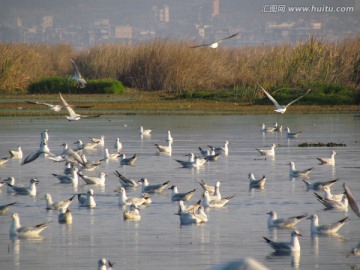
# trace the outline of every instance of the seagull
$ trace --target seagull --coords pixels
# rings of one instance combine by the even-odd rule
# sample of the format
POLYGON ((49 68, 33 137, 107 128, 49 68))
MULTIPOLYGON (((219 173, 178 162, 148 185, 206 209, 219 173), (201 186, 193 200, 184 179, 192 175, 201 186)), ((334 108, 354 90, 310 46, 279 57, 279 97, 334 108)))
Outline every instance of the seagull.
POLYGON ((196 156, 193 160, 174 160, 177 162, 182 165, 183 168, 198 168, 203 165, 206 161, 206 160, 207 159, 196 156))
POLYGON ((39 182, 36 178, 32 178, 30 181, 30 183, 29 187, 23 187, 11 185, 9 182, 6 182, 8 186, 12 188, 13 192, 17 195, 27 195, 36 196, 36 186, 39 182))
POLYGON ((304 179, 303 180, 303 181, 308 189, 317 190, 323 190, 325 186, 329 186, 330 187, 338 181, 338 179, 336 179, 328 181, 319 181, 312 183, 304 179))
POLYGON ((14 192, 11 186, 14 186, 15 184, 15 178, 11 176, 6 179, 4 179, 3 183, 5 184, 9 184, 11 185, 7 185, 7 193, 9 194, 13 194, 14 192))
POLYGON ((80 172, 77 174, 84 180, 87 185, 96 185, 105 186, 106 174, 105 172, 100 172, 98 177, 93 176, 89 176, 85 175, 80 172))
POLYGON ((95 143, 99 145, 104 146, 105 142, 105 136, 103 135, 102 134, 100 138, 96 138, 90 137, 89 138, 92 143, 95 143))
POLYGON ((58 222, 60 224, 72 224, 72 214, 70 210, 71 209, 65 208, 61 208, 59 209, 58 222))
POLYGON ((324 192, 324 199, 330 200, 341 201, 342 201, 344 194, 344 193, 333 195, 331 192, 331 190, 329 186, 326 186, 323 188, 324 192))
POLYGON ((219 39, 212 43, 197 45, 189 47, 192 48, 207 47, 215 49, 218 48, 220 42, 224 41, 225 40, 230 39, 237 36, 241 32, 237 32, 237 33, 231 35, 224 38, 219 39))
POLYGON ((204 223, 208 221, 208 219, 203 206, 199 205, 200 202, 197 203, 188 207, 185 207, 184 203, 181 199, 179 202, 179 209, 177 215, 179 215, 180 219, 180 224, 183 225, 188 225, 195 224, 204 223))
POLYGON ((66 175, 52 174, 54 176, 61 182, 59 183, 68 184, 74 184, 72 185, 77 186, 78 184, 78 169, 77 167, 73 167, 70 175, 66 175))
POLYGON ((275 149, 276 145, 274 144, 272 144, 270 149, 256 149, 261 155, 274 156, 275 156, 275 149))
POLYGON ((161 153, 167 153, 171 154, 172 152, 172 144, 169 140, 168 145, 163 145, 155 144, 155 146, 159 151, 161 153))
POLYGON ((55 202, 53 202, 52 197, 49 193, 46 193, 41 199, 46 201, 46 209, 49 210, 58 210, 62 208, 65 209, 67 209, 72 202, 75 196, 75 195, 66 200, 55 202))
POLYGON ((216 182, 214 186, 212 186, 208 184, 206 184, 204 180, 200 180, 200 182, 198 182, 202 187, 205 190, 203 191, 207 190, 209 193, 209 194, 213 195, 214 194, 216 189, 216 184, 217 184, 216 182))
POLYGON ((205 207, 203 208, 221 208, 225 206, 234 196, 234 195, 223 198, 219 200, 217 199, 212 200, 210 197, 209 193, 206 189, 203 193, 201 201, 201 205, 205 207))
POLYGON ((94 208, 96 207, 96 203, 94 197, 94 193, 93 189, 89 189, 86 193, 87 194, 78 194, 78 198, 79 206, 82 207, 94 208))
MULTIPOLYGON (((66 107, 66 106, 50 104, 51 103, 44 103, 36 101, 25 101, 26 103, 38 105, 44 105, 48 107, 49 107, 49 109, 55 112, 57 112, 61 111, 61 109, 66 107)), ((85 106, 71 105, 72 108, 90 108, 93 106, 85 106)))
POLYGON ((293 228, 302 220, 306 217, 308 216, 306 215, 302 215, 286 218, 277 218, 277 214, 275 211, 271 211, 267 213, 269 216, 267 223, 268 227, 271 228, 293 228))
POLYGON ((151 135, 152 129, 144 129, 143 126, 140 126, 139 129, 139 133, 142 135, 151 135))
POLYGON ((173 142, 173 137, 171 136, 171 132, 169 131, 167 131, 167 136, 166 141, 171 142, 173 142))
POLYGON ((325 234, 329 235, 332 234, 336 234, 340 229, 350 218, 348 217, 346 217, 342 219, 337 222, 331 224, 325 225, 319 225, 319 220, 317 215, 315 214, 310 215, 307 219, 311 220, 311 225, 310 229, 312 234, 325 234))
POLYGON ((122 143, 121 143, 119 138, 116 138, 116 143, 115 141, 114 147, 116 150, 116 151, 120 153, 122 149, 122 143))
POLYGON ((272 248, 276 251, 275 252, 281 253, 298 252, 300 251, 300 244, 297 236, 302 236, 298 231, 294 230, 291 233, 291 238, 290 242, 276 242, 269 239, 265 237, 263 237, 265 240, 270 246, 272 248))
POLYGON ((254 175, 253 173, 249 173, 248 177, 249 181, 249 188, 260 188, 260 189, 264 188, 265 184, 265 183, 267 179, 265 176, 265 175, 260 179, 257 180, 254 175))
POLYGON ((356 246, 352 248, 350 252, 348 253, 346 257, 349 258, 347 257, 354 256, 360 256, 360 241, 356 246))
POLYGON ((77 145, 77 146, 75 150, 75 151, 84 150, 82 149, 89 150, 95 148, 95 147, 100 144, 97 142, 93 142, 83 143, 83 141, 81 140, 77 140, 77 141, 73 143, 77 145))
POLYGON ((110 154, 108 148, 105 148, 104 153, 104 160, 117 160, 119 155, 120 155, 120 151, 113 153, 110 154))
POLYGON ((119 203, 118 203, 120 206, 129 205, 133 204, 137 206, 143 205, 147 203, 148 196, 146 194, 141 197, 130 197, 132 198, 127 197, 126 191, 124 187, 120 187, 117 189, 113 191, 116 192, 120 194, 119 197, 119 203))
POLYGON ((295 132, 291 132, 289 127, 286 127, 286 135, 288 139, 294 138, 298 138, 302 132, 303 131, 295 132))
POLYGON ((33 161, 37 159, 40 155, 44 154, 44 155, 46 154, 54 157, 55 155, 49 151, 47 144, 43 138, 40 144, 40 148, 26 157, 22 162, 21 165, 24 165, 33 161))
POLYGON ((101 159, 96 161, 91 161, 87 160, 87 158, 85 154, 82 154, 81 157, 83 164, 81 164, 80 168, 87 171, 91 171, 94 170, 96 168, 101 165, 104 160, 105 159, 101 159))
POLYGON ((311 89, 307 89, 309 90, 303 95, 292 101, 285 106, 279 105, 277 101, 259 84, 258 84, 263 91, 271 101, 272 101, 276 108, 275 112, 280 113, 282 114, 286 112, 287 107, 294 103, 303 97, 307 94, 308 94, 311 89))
POLYGON ((301 177, 308 178, 310 173, 314 168, 309 168, 305 170, 297 170, 295 166, 295 163, 291 161, 287 165, 291 166, 290 167, 289 176, 292 177, 297 177, 295 178, 301 177))
POLYGON ((119 155, 120 161, 120 165, 128 165, 132 166, 136 164, 135 163, 137 159, 137 155, 135 153, 132 157, 128 158, 127 159, 125 154, 121 154, 119 155))
POLYGON ((160 193, 166 188, 170 181, 167 181, 163 183, 159 184, 154 184, 150 185, 147 179, 148 178, 142 178, 137 182, 141 182, 142 184, 142 193, 160 193))
POLYGON ((340 201, 325 199, 315 192, 314 193, 318 201, 324 205, 326 210, 331 210, 329 209, 337 210, 341 211, 348 212, 348 202, 347 197, 344 193, 341 201, 340 201))
POLYGON ((76 81, 76 87, 79 88, 84 88, 86 85, 86 81, 82 76, 80 73, 78 68, 74 60, 72 59, 70 59, 70 63, 71 62, 73 66, 74 74, 71 78, 72 80, 76 81))
POLYGON ((216 154, 223 154, 228 155, 228 146, 230 143, 230 142, 226 140, 224 144, 224 146, 216 147, 209 145, 208 146, 209 148, 213 148, 214 149, 216 154))
POLYGON ((124 220, 133 220, 137 221, 141 219, 141 215, 140 214, 139 209, 136 205, 132 203, 129 208, 128 210, 124 210, 123 215, 124 220))
POLYGON ((14 203, 10 203, 5 205, 0 205, 0 215, 4 215, 8 212, 9 208, 17 203, 18 202, 12 202, 14 203))
POLYGON ((320 164, 335 165, 335 157, 336 153, 337 152, 333 151, 332 150, 330 158, 325 158, 327 157, 321 158, 316 158, 322 163, 320 164))
POLYGON ((274 132, 275 131, 275 127, 265 127, 267 126, 263 123, 260 131, 264 133, 270 132, 274 132))
POLYGON ((68 110, 69 116, 64 116, 70 121, 76 121, 81 119, 82 118, 91 118, 100 117, 100 115, 82 115, 75 113, 75 111, 73 109, 66 101, 62 96, 60 92, 59 94, 64 106, 68 110))
POLYGON ((111 263, 108 259, 104 258, 100 258, 98 262, 98 270, 112 270, 113 263, 111 263), (107 264, 109 264, 109 266, 107 269, 107 264))
POLYGON ((282 131, 282 127, 283 129, 282 125, 278 125, 278 124, 276 121, 274 124, 274 131, 277 132, 281 133, 282 131))
POLYGON ((9 150, 10 157, 13 158, 17 158, 22 159, 23 157, 23 153, 20 145, 19 147, 18 145, 17 150, 9 150))
POLYGON ((355 214, 359 217, 360 217, 360 208, 355 198, 349 188, 349 186, 348 188, 344 182, 343 187, 345 191, 345 195, 347 196, 348 200, 349 203, 351 208, 355 214))
POLYGON ((114 172, 114 173, 117 178, 118 176, 118 179, 120 183, 123 187, 137 187, 138 185, 138 181, 128 178, 121 174, 117 171, 114 172))
POLYGON ((171 199, 171 201, 180 201, 178 200, 186 201, 190 200, 190 199, 194 194, 196 190, 197 189, 194 189, 190 191, 182 193, 179 193, 177 187, 174 185, 169 188, 170 189, 172 190, 171 199))
POLYGON ((43 223, 33 226, 22 227, 20 224, 20 220, 19 215, 18 213, 13 213, 12 216, 12 222, 10 228, 10 236, 13 237, 38 237, 41 232, 48 227, 49 223, 50 222, 43 223))
POLYGON ((210 270, 269 270, 269 268, 268 268, 258 261, 251 257, 246 257, 240 259, 234 260, 214 266, 215 267, 210 268, 210 270))

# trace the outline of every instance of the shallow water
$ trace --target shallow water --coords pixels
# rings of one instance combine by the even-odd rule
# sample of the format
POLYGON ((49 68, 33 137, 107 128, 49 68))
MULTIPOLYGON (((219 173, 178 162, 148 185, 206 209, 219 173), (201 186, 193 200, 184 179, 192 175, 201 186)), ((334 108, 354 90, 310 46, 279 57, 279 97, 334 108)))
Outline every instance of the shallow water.
MULTIPOLYGON (((213 265, 230 260, 246 257, 253 257, 271 269, 348 269, 360 262, 359 258, 346 258, 346 254, 360 239, 360 220, 350 209, 348 213, 332 211, 324 211, 322 205, 315 199, 312 191, 307 191, 302 181, 298 179, 289 179, 287 162, 294 161, 298 169, 315 167, 310 180, 320 180, 341 179, 333 188, 333 194, 342 192, 342 183, 346 182, 359 201, 360 195, 360 117, 355 115, 273 115, 222 116, 115 116, 69 122, 63 119, 52 119, 33 117, 0 118, 0 157, 6 156, 8 149, 16 149, 17 145, 22 145, 25 156, 38 148, 41 130, 49 129, 49 146, 52 152, 60 154, 63 141, 70 145, 78 139, 87 141, 89 136, 98 137, 105 134, 105 146, 86 152, 90 160, 101 159, 106 146, 111 153, 117 136, 123 144, 123 152, 130 156, 137 152, 139 158, 135 167, 120 166, 118 161, 110 161, 102 164, 100 168, 87 174, 98 174, 101 170, 108 174, 105 188, 84 185, 80 178, 77 190, 70 185, 61 185, 51 173, 63 173, 63 165, 42 157, 29 164, 21 166, 19 160, 13 159, 0 168, 0 178, 15 176, 16 184, 27 185, 30 177, 37 177, 39 182, 37 197, 7 195, 6 187, 1 188, 0 205, 15 201, 19 203, 9 211, 19 213, 22 225, 33 225, 46 221, 53 221, 42 234, 44 238, 40 240, 21 239, 12 241, 9 237, 10 216, 0 216, 0 269, 96 269, 98 257, 106 257, 115 263, 115 269, 208 269, 213 265), (142 218, 139 222, 123 221, 121 208, 117 205, 118 199, 113 191, 119 184, 113 173, 116 170, 133 179, 148 178, 151 184, 168 181, 178 186, 180 192, 197 188, 196 193, 190 202, 196 202, 201 197, 201 188, 197 182, 202 179, 211 184, 221 180, 221 192, 223 196, 235 195, 226 208, 208 210, 209 223, 200 225, 180 226, 179 217, 173 214, 177 211, 177 203, 170 203, 170 190, 165 190, 162 194, 153 196, 153 204, 140 210, 142 218), (321 224, 334 222, 348 215, 352 218, 341 230, 339 237, 310 237, 310 221, 302 221, 297 227, 303 235, 300 239, 302 253, 295 256, 276 256, 264 241, 263 236, 283 241, 290 240, 290 230, 268 230, 266 211, 275 210, 281 218, 308 213, 318 213, 321 224), (45 211, 45 201, 39 199, 48 191, 55 200, 66 199, 76 192, 83 192, 90 188, 94 188, 97 207, 91 210, 78 207, 78 201, 74 201, 70 208, 73 214, 73 225, 60 225, 57 221, 58 211, 45 211), (185 159, 185 154, 192 152, 199 154, 198 147, 206 148, 208 144, 219 146, 226 140, 230 141, 229 154, 198 169, 182 169, 174 159, 185 159), (262 134, 260 130, 261 122, 270 125, 275 121, 296 131, 303 130, 300 138, 288 140, 285 134, 274 133, 262 134), (174 139, 172 156, 158 155, 154 143, 165 144, 167 130, 171 130, 174 139), (264 190, 249 190, 247 176, 252 171, 258 178, 265 174, 268 179, 264 190), (345 143, 347 147, 327 148, 301 148, 296 146, 303 142, 326 142, 345 143), (273 143, 279 144, 275 158, 264 158, 258 155, 255 148, 267 147, 273 143), (337 151, 336 166, 320 166, 315 157, 329 156, 332 149, 337 151), (154 130, 150 137, 141 137, 136 130, 140 125, 154 130)), ((128 196, 139 196, 140 187, 128 191, 128 196)))

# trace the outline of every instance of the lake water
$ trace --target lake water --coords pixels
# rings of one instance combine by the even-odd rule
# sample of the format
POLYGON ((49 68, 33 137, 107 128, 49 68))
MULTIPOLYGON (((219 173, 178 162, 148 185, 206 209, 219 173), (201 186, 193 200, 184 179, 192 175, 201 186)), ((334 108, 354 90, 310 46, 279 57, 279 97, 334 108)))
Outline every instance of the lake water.
MULTIPOLYGON (((134 115, 105 117, 69 122, 62 118, 17 117, 0 119, 0 157, 7 156, 7 151, 21 145, 25 156, 37 149, 40 141, 40 132, 49 129, 49 147, 52 152, 60 154, 64 141, 71 146, 77 139, 88 141, 88 137, 105 136, 105 146, 86 152, 89 160, 97 160, 103 157, 103 151, 107 146, 111 153, 117 136, 123 144, 123 152, 128 155, 138 154, 136 166, 121 166, 117 160, 103 163, 100 168, 85 174, 98 174, 101 170, 108 174, 105 188, 93 186, 97 207, 93 209, 79 208, 76 199, 70 207, 73 214, 73 224, 63 225, 57 223, 58 211, 45 211, 45 201, 40 199, 46 192, 50 193, 55 201, 69 198, 72 194, 90 189, 80 178, 77 190, 70 185, 61 185, 51 173, 63 173, 64 165, 42 157, 29 164, 21 166, 18 159, 11 160, 0 168, 0 178, 14 176, 18 185, 28 185, 29 178, 37 177, 39 181, 37 197, 8 195, 3 185, 0 195, 0 205, 15 201, 19 203, 10 209, 10 213, 18 211, 22 226, 34 225, 46 221, 53 221, 42 234, 44 238, 40 240, 23 239, 14 241, 9 238, 10 215, 0 216, 0 269, 96 269, 99 257, 106 257, 115 263, 114 269, 207 269, 216 264, 245 257, 253 257, 271 269, 350 269, 360 263, 360 259, 352 257, 347 259, 346 255, 360 239, 360 219, 349 209, 348 213, 332 211, 324 211, 322 205, 316 200, 312 191, 307 191, 303 182, 298 179, 289 179, 289 161, 294 161, 298 169, 314 167, 310 181, 341 179, 332 189, 334 195, 343 192, 342 183, 346 182, 359 201, 360 195, 360 115, 277 115, 225 116, 196 116, 134 115), (209 220, 205 225, 180 226, 179 216, 174 215, 178 206, 170 201, 170 189, 159 195, 153 195, 153 204, 140 210, 142 219, 136 222, 123 220, 117 197, 114 191, 120 184, 112 172, 116 170, 133 179, 148 178, 151 184, 168 181, 178 187, 180 192, 197 188, 191 203, 201 198, 202 189, 197 182, 202 179, 211 184, 221 180, 221 192, 223 196, 236 195, 223 209, 211 209, 207 212, 209 220), (332 223, 348 215, 352 218, 340 231, 339 236, 310 237, 310 221, 304 220, 296 226, 303 235, 300 239, 301 253, 295 256, 276 256, 261 237, 265 236, 280 241, 289 241, 291 231, 282 229, 268 230, 267 225, 267 214, 272 209, 282 218, 307 213, 319 214, 320 224, 332 223), (192 152, 199 154, 198 147, 206 148, 210 145, 221 146, 225 140, 230 141, 229 154, 198 169, 182 169, 174 159, 186 159, 185 154, 192 152), (303 131, 299 139, 286 140, 285 132, 262 134, 259 127, 263 123, 270 126, 275 122, 290 127, 292 131, 303 131), (165 144, 166 130, 170 130, 174 139, 172 156, 158 155, 154 143, 165 144), (249 190, 247 176, 252 171, 258 179, 266 174, 267 180, 265 190, 249 190), (345 143, 346 147, 329 148, 325 147, 299 148, 298 144, 303 142, 326 142, 345 143), (274 142, 278 145, 275 158, 263 159, 254 148, 268 147, 274 142), (330 155, 331 150, 337 150, 336 166, 320 166, 316 158, 330 155), (137 130, 140 125, 154 130, 150 137, 141 137, 137 130)), ((139 188, 128 191, 128 196, 140 196, 139 188)))

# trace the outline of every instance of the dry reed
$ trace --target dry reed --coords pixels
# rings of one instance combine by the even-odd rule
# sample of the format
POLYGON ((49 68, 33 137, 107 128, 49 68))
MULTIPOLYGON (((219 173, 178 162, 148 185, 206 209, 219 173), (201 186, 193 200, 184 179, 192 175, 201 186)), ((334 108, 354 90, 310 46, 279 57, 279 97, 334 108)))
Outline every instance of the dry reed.
MULTIPOLYGON (((109 78, 121 80, 126 86, 148 91, 155 91, 162 90, 173 93, 179 93, 197 90, 242 89, 252 88, 260 81, 265 87, 298 86, 313 82, 323 82, 343 85, 355 90, 358 86, 360 73, 358 69, 360 61, 360 37, 353 38, 344 40, 338 43, 328 43, 312 37, 305 41, 301 41, 294 45, 283 44, 270 46, 261 45, 250 47, 223 49, 198 48, 194 49, 190 48, 188 42, 168 39, 156 39, 143 44, 133 45, 102 45, 76 52, 68 45, 54 45, 0 44, 0 89, 9 93, 18 90, 26 91, 28 84, 46 76, 68 76, 72 74, 69 58, 74 57, 84 77, 91 79, 109 78)), ((260 91, 254 91, 252 95, 257 96, 260 91)))

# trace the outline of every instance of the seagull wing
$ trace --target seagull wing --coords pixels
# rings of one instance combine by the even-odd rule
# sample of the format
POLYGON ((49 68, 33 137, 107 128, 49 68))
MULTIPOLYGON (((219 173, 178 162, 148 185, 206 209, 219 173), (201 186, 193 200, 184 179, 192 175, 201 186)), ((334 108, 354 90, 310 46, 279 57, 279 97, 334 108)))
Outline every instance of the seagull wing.
POLYGON ((236 33, 231 35, 227 37, 217 40, 216 42, 218 42, 228 39, 232 38, 238 35, 239 35, 240 32, 238 32, 236 33))
POLYGON ((360 209, 358 204, 357 203, 355 198, 349 188, 347 187, 345 183, 344 182, 343 186, 351 208, 358 217, 360 217, 360 209))
POLYGON ((303 95, 292 101, 285 106, 286 107, 287 107, 300 99, 310 92, 311 89, 307 89, 309 90, 303 95))
MULTIPOLYGON (((273 103, 275 105, 277 109, 281 109, 282 107, 282 106, 278 104, 278 103, 265 89, 259 84, 258 84, 263 91, 267 96, 273 103)), ((287 106, 290 105, 289 103, 287 106)))
POLYGON ((54 107, 55 105, 47 103, 43 103, 36 101, 25 101, 26 103, 33 104, 41 105, 45 105, 49 107, 54 107))
POLYGON ((71 107, 62 96, 60 92, 59 94, 64 106, 68 111, 70 116, 73 117, 77 116, 77 115, 73 109, 71 107))
POLYGON ((22 165, 29 163, 37 159, 43 152, 39 150, 37 150, 26 157, 21 164, 22 165))
POLYGON ((74 60, 72 59, 70 59, 71 63, 72 63, 75 75, 79 77, 80 79, 81 77, 81 75, 77 66, 74 60))

